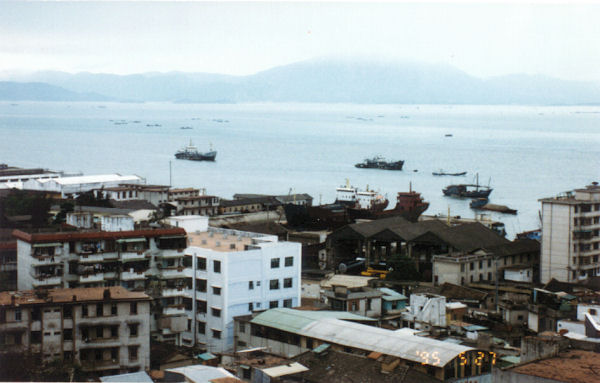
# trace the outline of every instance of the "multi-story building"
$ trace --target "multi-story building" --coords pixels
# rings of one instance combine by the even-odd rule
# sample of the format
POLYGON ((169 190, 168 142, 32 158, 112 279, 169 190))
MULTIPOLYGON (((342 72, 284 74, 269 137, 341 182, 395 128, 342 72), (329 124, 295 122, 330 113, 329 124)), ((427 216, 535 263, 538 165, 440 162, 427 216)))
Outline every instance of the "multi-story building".
POLYGON ((182 302, 173 298, 172 289, 183 288, 184 275, 185 257, 184 250, 187 244, 185 230, 181 228, 153 229, 109 232, 95 231, 47 233, 31 233, 15 230, 12 235, 17 239, 17 273, 19 290, 59 288, 121 286, 134 291, 146 291, 155 299, 152 309, 153 316, 152 329, 158 336, 163 332, 171 334, 184 330, 185 320, 182 302), (163 327, 162 332, 158 331, 158 327, 163 327))
POLYGON ((98 190, 94 190, 95 195, 117 201, 145 200, 157 207, 163 203, 168 202, 169 186, 159 185, 133 184, 122 184, 115 187, 110 187, 98 190))
POLYGON ((148 370, 150 366, 150 337, 149 333, 150 299, 146 294, 139 292, 131 292, 121 287, 95 288, 85 288, 6 292, 0 292, 0 352, 9 352, 18 353, 29 352, 39 354, 46 363, 53 360, 76 361, 80 363, 84 371, 97 373, 104 375, 148 370))
POLYGON ((171 188, 168 192, 168 201, 173 202, 175 202, 178 198, 199 196, 201 191, 200 189, 192 188, 171 188))
POLYGON ((177 207, 177 215, 202 215, 213 216, 218 214, 218 211, 220 202, 220 198, 216 196, 206 195, 197 195, 199 196, 181 197, 176 199, 177 207))
POLYGON ((537 268, 540 256, 540 244, 537 240, 523 239, 504 243, 499 245, 487 246, 468 252, 455 252, 446 254, 434 255, 432 259, 433 265, 433 284, 453 283, 451 284, 462 285, 479 282, 495 282, 498 275, 499 281, 506 280, 528 283, 534 281, 534 270, 537 277, 537 268))
POLYGON ((540 278, 542 283, 546 283, 553 279, 566 282, 574 282, 594 276, 600 275, 600 186, 595 182, 583 189, 578 189, 553 198, 545 198, 540 200, 542 207, 542 241, 540 278))
POLYGON ((185 311, 188 319, 187 330, 182 335, 182 345, 195 345, 216 352, 232 349, 234 344, 233 317, 250 314, 254 310, 260 310, 277 307, 294 307, 300 305, 301 289, 301 245, 297 243, 279 242, 276 236, 208 227, 206 231, 187 232, 191 245, 185 250, 192 260, 191 289, 187 281, 187 288, 179 290, 178 294, 183 297, 185 311))

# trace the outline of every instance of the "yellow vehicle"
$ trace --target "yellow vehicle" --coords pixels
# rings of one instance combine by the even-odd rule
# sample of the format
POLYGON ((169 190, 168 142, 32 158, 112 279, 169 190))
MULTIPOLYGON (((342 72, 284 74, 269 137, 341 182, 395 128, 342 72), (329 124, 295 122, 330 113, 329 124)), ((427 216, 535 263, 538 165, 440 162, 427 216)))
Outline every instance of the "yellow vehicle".
POLYGON ((389 272, 388 270, 381 270, 375 269, 371 267, 368 267, 367 270, 361 272, 361 275, 366 276, 368 276, 377 277, 384 280, 389 272))

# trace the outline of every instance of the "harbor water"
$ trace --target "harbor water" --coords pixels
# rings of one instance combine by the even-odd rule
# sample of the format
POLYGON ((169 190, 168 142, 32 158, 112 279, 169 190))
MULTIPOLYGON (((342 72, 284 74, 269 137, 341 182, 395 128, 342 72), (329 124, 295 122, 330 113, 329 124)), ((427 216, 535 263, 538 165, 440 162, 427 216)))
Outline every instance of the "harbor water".
POLYGON ((493 187, 489 202, 519 210, 516 216, 488 213, 492 218, 504 221, 509 235, 539 227, 539 199, 584 186, 600 179, 600 107, 394 105, 314 104, 226 104, 2 102, 0 106, 0 162, 22 167, 41 167, 68 172, 138 174, 150 183, 206 188, 207 193, 230 199, 234 193, 255 193, 274 194, 307 193, 313 196, 315 204, 333 202, 336 188, 349 180, 352 185, 377 190, 386 195, 394 207, 396 192, 408 190, 410 185, 432 204, 424 214, 449 214, 472 218, 476 213, 469 208, 469 201, 442 196, 442 189, 450 183, 472 183, 478 173, 480 183, 493 187), (215 163, 176 160, 173 154, 191 140, 203 152, 211 146, 218 152, 215 163), (357 169, 354 164, 379 154, 390 160, 405 160, 403 171, 357 169), (469 172, 463 177, 432 176, 441 169, 450 172, 469 172))

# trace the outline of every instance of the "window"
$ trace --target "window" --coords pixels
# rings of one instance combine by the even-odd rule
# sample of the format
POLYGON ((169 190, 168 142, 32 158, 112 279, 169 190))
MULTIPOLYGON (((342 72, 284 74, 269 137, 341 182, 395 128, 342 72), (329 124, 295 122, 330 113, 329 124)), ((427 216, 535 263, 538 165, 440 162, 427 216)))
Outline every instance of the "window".
POLYGON ((248 311, 253 311, 253 304, 251 301, 248 305, 248 311))
POLYGON ((252 379, 251 378, 251 369, 247 367, 246 368, 242 367, 242 374, 243 379, 248 380, 252 379))
POLYGON ((291 288, 292 286, 292 278, 285 278, 283 283, 283 287, 286 288, 291 288))
POLYGON ((487 264, 488 267, 491 267, 491 264, 492 260, 490 259, 488 259, 487 264))
POLYGON ((279 289, 279 280, 277 279, 273 279, 275 280, 270 280, 270 290, 274 290, 279 289))
POLYGON ((217 308, 211 308, 211 310, 212 316, 217 317, 221 317, 221 310, 217 308))
POLYGON ((134 361, 138 359, 138 347, 140 346, 130 346, 128 347, 129 355, 129 359, 130 361, 134 361))
POLYGON ((214 260, 213 263, 213 271, 216 273, 220 273, 221 271, 221 262, 216 260, 214 260))
POLYGON ((33 308, 31 312, 31 319, 34 321, 40 320, 41 318, 41 313, 39 308, 33 308))
POLYGON ((198 321, 197 324, 197 332, 200 334, 205 334, 206 324, 207 323, 198 321))
POLYGON ((135 323, 137 324, 129 324, 129 335, 130 337, 134 337, 138 336, 138 330, 139 324, 135 323))
POLYGON ((372 301, 369 297, 367 300, 367 310, 371 310, 372 308, 372 301))
POLYGON ((103 316, 103 305, 101 304, 97 304, 96 307, 96 316, 99 317, 103 316))
POLYGON ((289 267, 293 266, 294 262, 293 263, 294 259, 293 257, 286 257, 285 260, 285 267, 289 267))
POLYGON ((207 302, 202 300, 198 300, 197 303, 197 311, 200 313, 206 313, 207 311, 207 302))
POLYGON ((461 263, 461 272, 464 272, 465 270, 465 264, 463 263, 461 263))
POLYGON ((137 310, 137 302, 131 302, 130 305, 130 315, 136 315, 138 311, 137 310))
POLYGON ((63 334, 63 340, 66 341, 71 341, 73 339, 72 334, 72 329, 64 329, 63 334))
POLYGON ((63 314, 64 318, 72 318, 72 307, 70 306, 64 306, 63 310, 63 314))
POLYGON ((270 301, 269 306, 269 308, 277 308, 278 306, 278 301, 276 300, 272 301, 270 301))
POLYGON ((290 308, 292 307, 292 299, 287 299, 283 300, 283 307, 290 308))
POLYGON ((479 262, 479 269, 482 269, 483 267, 483 262, 481 259, 479 262))
POLYGON ((21 321, 22 319, 22 313, 20 308, 16 308, 14 311, 14 317, 15 321, 21 321))
POLYGON ((254 289, 254 285, 253 281, 249 281, 248 284, 248 289, 250 290, 254 289))
POLYGON ((115 316, 116 315, 118 314, 117 305, 118 304, 112 304, 111 307, 111 315, 115 316))
POLYGON ((96 338, 103 338, 103 328, 99 326, 100 327, 96 327, 96 338))
POLYGON ((206 258, 202 257, 198 257, 197 260, 197 269, 202 271, 206 270, 206 258))
MULTIPOLYGON (((41 342, 41 332, 39 331, 32 331, 31 334, 30 343, 33 344, 40 344, 41 342)), ((65 330, 65 332, 66 334, 66 331, 70 331, 69 330, 65 330)))
POLYGON ((197 279, 196 282, 196 290, 200 292, 206 292, 207 286, 207 280, 203 279, 197 279))
POLYGON ((65 351, 63 354, 63 359, 69 361, 73 359, 73 353, 70 351, 65 351))
POLYGON ((111 348, 111 359, 113 360, 117 360, 119 356, 119 349, 115 347, 116 348, 111 348))
POLYGON ((271 268, 279 268, 280 264, 280 259, 278 258, 272 258, 271 261, 271 268))
POLYGON ((470 270, 474 270, 474 262, 471 262, 470 265, 470 270))
POLYGON ((212 288, 213 292, 213 295, 221 295, 221 289, 222 288, 213 286, 212 288))
POLYGON ((244 322, 239 322, 239 331, 243 333, 247 332, 246 331, 246 326, 244 322))
POLYGON ((217 330, 212 329, 214 330, 212 330, 213 338, 217 339, 221 339, 221 331, 217 330))

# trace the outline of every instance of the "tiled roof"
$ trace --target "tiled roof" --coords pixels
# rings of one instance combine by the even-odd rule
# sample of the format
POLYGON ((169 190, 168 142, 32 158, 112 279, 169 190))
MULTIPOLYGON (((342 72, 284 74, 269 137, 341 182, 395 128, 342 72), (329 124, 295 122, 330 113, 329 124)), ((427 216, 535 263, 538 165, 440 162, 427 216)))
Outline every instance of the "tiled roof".
POLYGON ((518 365, 509 369, 510 371, 525 375, 534 376, 560 382, 573 383, 581 383, 598 382, 600 379, 600 354, 591 351, 575 350, 570 350, 555 357, 518 365))
POLYGON ((105 290, 110 290, 110 300, 147 300, 151 297, 141 292, 132 292, 120 286, 115 286, 111 287, 72 288, 68 289, 52 289, 47 291, 47 297, 33 290, 23 290, 12 292, 0 292, 0 306, 4 306, 17 304, 20 305, 37 304, 49 302, 57 303, 78 302, 101 301, 105 300, 105 290))
POLYGON ((29 233, 19 230, 13 230, 13 237, 31 243, 81 240, 88 239, 116 239, 123 238, 146 237, 155 237, 165 235, 185 235, 186 233, 183 228, 163 228, 159 229, 150 229, 114 232, 93 231, 87 232, 67 232, 45 233, 29 233))

